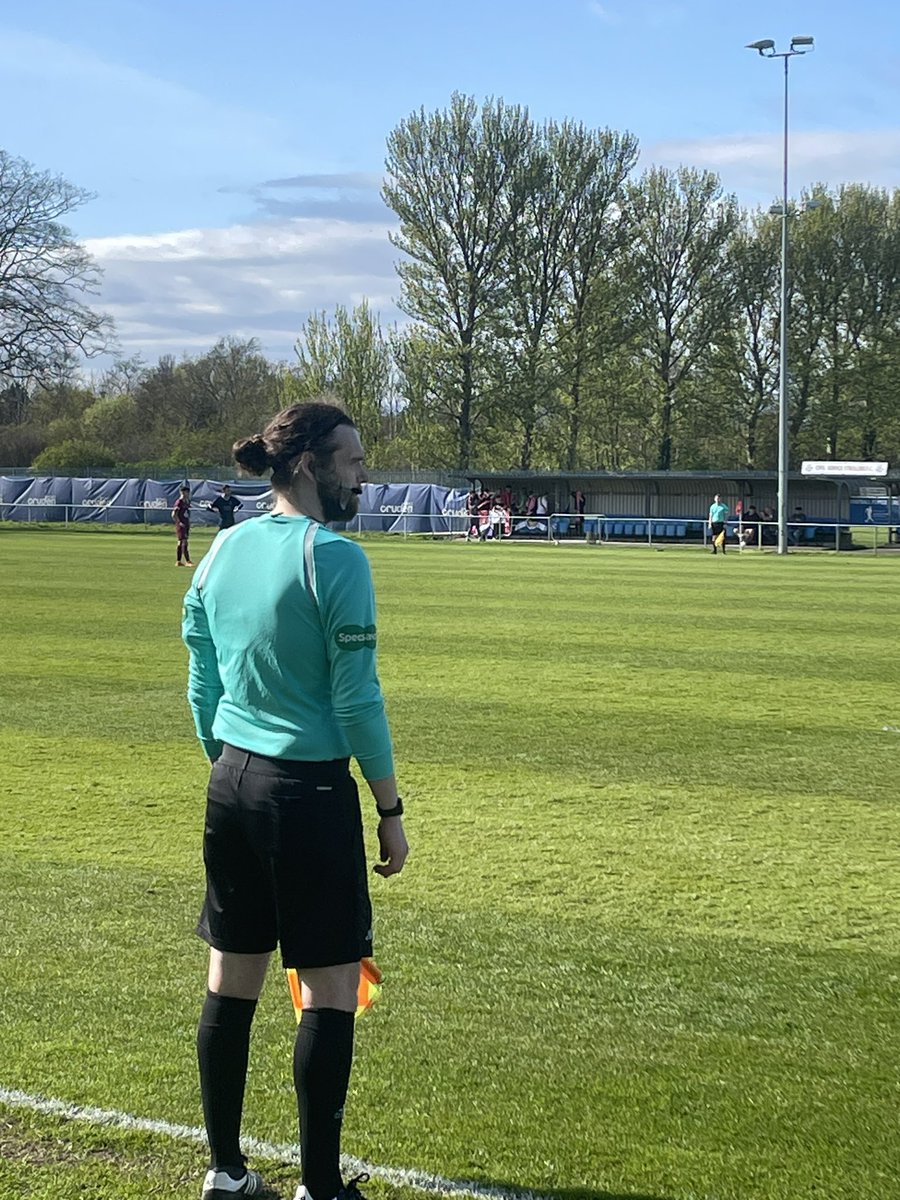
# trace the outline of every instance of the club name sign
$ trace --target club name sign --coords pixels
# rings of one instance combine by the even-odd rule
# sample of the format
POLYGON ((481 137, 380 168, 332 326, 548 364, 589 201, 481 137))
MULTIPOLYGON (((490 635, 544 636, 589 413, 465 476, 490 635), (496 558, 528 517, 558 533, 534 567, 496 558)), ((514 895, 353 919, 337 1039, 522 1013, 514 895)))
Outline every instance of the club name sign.
POLYGON ((889 467, 888 462, 844 461, 802 461, 801 472, 804 476, 863 477, 883 477, 887 475, 889 467))

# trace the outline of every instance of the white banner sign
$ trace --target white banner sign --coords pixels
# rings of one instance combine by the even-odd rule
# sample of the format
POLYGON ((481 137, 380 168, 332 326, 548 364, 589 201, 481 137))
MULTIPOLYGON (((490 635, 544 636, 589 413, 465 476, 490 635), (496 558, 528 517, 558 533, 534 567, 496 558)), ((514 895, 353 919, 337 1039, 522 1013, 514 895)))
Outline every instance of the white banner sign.
POLYGON ((803 461, 801 471, 803 475, 848 476, 887 476, 889 464, 885 462, 836 461, 803 461))

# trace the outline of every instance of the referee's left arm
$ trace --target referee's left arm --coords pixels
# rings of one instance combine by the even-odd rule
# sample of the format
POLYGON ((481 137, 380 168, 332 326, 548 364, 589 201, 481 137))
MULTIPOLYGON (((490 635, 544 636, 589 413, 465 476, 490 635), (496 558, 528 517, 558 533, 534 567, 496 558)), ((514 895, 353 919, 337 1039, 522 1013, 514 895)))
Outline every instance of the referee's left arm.
POLYGON ((376 644, 377 638, 375 604, 368 559, 358 546, 344 539, 336 539, 315 547, 319 607, 325 636, 331 681, 332 709, 364 776, 369 783, 394 775, 392 746, 381 689, 376 670, 376 644))

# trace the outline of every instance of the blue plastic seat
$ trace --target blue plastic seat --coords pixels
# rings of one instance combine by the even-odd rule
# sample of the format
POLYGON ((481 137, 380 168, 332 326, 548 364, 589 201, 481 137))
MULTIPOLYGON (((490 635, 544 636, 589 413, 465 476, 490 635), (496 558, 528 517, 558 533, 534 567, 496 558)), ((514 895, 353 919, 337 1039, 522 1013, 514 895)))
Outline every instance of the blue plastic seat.
POLYGON ((624 536, 629 537, 633 536, 634 527, 633 523, 625 523, 623 529, 624 536))

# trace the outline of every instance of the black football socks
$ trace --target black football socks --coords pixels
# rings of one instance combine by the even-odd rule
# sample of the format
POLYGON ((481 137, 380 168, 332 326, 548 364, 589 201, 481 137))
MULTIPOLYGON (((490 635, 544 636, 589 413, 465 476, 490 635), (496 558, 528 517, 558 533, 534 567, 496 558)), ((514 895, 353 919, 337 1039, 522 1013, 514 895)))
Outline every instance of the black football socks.
POLYGON ((257 1001, 216 994, 208 991, 201 1014, 197 1036, 197 1048, 203 1108, 210 1149, 212 1168, 227 1171, 236 1178, 242 1177, 244 1160, 240 1150, 239 1137, 249 1054, 250 1031, 257 1001))
POLYGON ((308 1196, 316 1200, 334 1200, 343 1186, 340 1170, 340 1144, 343 1110, 348 1088, 352 1062, 355 1013, 327 1008, 304 1010, 297 1032, 294 1055, 294 1077, 299 1109, 302 1177, 308 1196))

